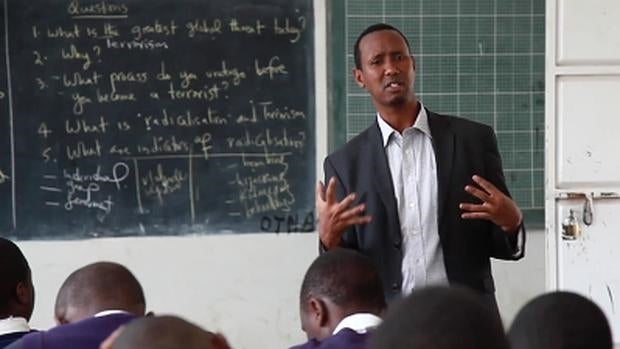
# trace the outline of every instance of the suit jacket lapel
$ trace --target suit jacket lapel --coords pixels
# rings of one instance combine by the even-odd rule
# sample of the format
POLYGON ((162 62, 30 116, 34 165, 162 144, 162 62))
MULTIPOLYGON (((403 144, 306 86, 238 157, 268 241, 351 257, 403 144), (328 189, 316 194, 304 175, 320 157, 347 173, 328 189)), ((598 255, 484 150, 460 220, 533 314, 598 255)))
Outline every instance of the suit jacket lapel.
POLYGON ((385 153, 381 132, 377 123, 375 124, 368 134, 369 140, 366 144, 368 148, 367 153, 370 157, 368 172, 369 171, 374 174, 373 178, 380 196, 386 209, 388 222, 391 226, 389 230, 397 232, 400 238, 400 225, 398 217, 396 199, 394 195, 394 190, 391 176, 389 171, 389 167, 387 157, 385 153))
POLYGON ((431 132, 433 145, 437 166, 438 205, 438 218, 439 232, 442 232, 443 215, 445 210, 446 201, 450 190, 450 180, 454 159, 454 134, 450 127, 449 120, 438 115, 432 112, 427 110, 428 119, 431 132))

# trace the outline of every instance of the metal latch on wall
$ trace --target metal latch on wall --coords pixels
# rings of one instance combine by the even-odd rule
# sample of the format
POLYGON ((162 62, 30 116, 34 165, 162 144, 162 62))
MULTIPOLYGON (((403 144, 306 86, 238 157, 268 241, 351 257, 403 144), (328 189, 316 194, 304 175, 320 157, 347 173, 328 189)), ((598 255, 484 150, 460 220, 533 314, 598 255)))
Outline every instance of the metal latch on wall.
MULTIPOLYGON (((593 205, 593 200, 604 199, 620 199, 620 194, 613 192, 592 192, 588 193, 578 192, 559 192, 556 196, 556 198, 561 199, 578 199, 582 198, 584 201, 582 211, 582 221, 586 226, 590 226, 593 222, 594 218, 593 205)), ((577 222, 576 218, 572 209, 569 212, 569 217, 564 221, 568 221, 570 220, 576 223, 577 222)))

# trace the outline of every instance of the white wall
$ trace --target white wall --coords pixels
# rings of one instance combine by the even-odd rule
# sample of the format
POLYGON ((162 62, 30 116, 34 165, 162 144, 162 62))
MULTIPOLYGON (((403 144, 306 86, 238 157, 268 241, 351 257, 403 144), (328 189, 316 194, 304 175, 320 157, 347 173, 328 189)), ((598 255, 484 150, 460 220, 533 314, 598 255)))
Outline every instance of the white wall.
POLYGON ((86 264, 101 260, 108 260, 121 263, 129 267, 144 287, 148 310, 158 313, 171 313, 178 314, 208 329, 223 331, 233 347, 239 349, 262 348, 283 348, 304 341, 305 335, 301 332, 298 317, 298 293, 302 278, 308 265, 318 255, 317 234, 251 234, 214 236, 150 238, 120 238, 74 241, 42 241, 18 243, 31 264, 36 291, 36 305, 31 324, 38 329, 46 329, 53 325, 53 305, 56 293, 60 285, 70 272, 86 264))

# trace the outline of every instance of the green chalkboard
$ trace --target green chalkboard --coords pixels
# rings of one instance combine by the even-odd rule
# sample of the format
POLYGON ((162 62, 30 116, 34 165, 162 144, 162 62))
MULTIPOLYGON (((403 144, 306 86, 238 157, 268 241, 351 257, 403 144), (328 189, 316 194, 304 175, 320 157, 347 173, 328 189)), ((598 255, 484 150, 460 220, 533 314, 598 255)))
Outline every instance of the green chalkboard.
POLYGON ((331 42, 330 67, 331 119, 330 148, 334 149, 370 125, 375 119, 375 110, 367 94, 356 85, 351 76, 353 65, 353 45, 360 32, 371 24, 382 22, 397 26, 409 39, 417 64, 416 93, 421 102, 433 111, 469 118, 493 126, 496 132, 508 187, 524 214, 529 227, 542 227, 544 223, 544 71, 545 33, 544 0, 355 0, 331 1, 329 24, 331 42))

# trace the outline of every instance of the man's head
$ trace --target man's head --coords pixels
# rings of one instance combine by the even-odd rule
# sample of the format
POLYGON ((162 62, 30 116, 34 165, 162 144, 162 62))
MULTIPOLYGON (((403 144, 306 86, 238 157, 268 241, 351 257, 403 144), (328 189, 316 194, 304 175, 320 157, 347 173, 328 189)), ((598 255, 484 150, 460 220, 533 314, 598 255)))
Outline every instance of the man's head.
POLYGON ((300 292, 300 313, 302 328, 307 334, 310 339, 322 340, 331 335, 338 324, 343 318, 351 314, 364 312, 379 315, 383 312, 386 305, 380 276, 370 260, 366 257, 355 251, 348 249, 335 249, 320 255, 310 266, 305 275, 300 292))
POLYGON ((168 349, 173 348, 196 349, 230 349, 223 336, 206 331, 199 327, 180 318, 172 316, 158 316, 156 317, 146 317, 135 320, 117 332, 117 337, 109 341, 106 348, 115 349, 168 349))
POLYGON ((488 349, 509 349, 508 344, 501 321, 488 305, 482 302, 480 296, 467 289, 431 287, 414 292, 409 296, 393 307, 393 311, 389 312, 384 321, 374 333, 371 342, 370 348, 374 349, 387 348, 412 349, 442 349, 465 348, 488 349))
POLYGON ((26 259, 20 250, 12 241, 0 237, 0 319, 6 318, 12 316, 22 317, 29 320, 32 314, 34 303, 34 288, 32 283, 31 272, 28 263, 26 259))
POLYGON ((370 26, 362 32, 356 41, 354 48, 354 58, 356 67, 352 71, 358 85, 370 93, 376 108, 387 107, 397 107, 416 100, 413 88, 415 77, 415 60, 412 55, 408 41, 404 35, 397 28, 381 23, 370 26))
POLYGON ((607 319, 601 309, 594 303, 588 299, 577 294, 566 292, 554 292, 537 297, 532 300, 521 309, 515 318, 509 330, 508 336, 512 349, 577 349, 581 348, 602 349, 609 349, 613 347, 611 331, 607 319))
POLYGON ((81 268, 75 271, 65 280, 58 293, 55 306, 55 316, 58 324, 73 323, 92 316, 99 312, 106 310, 120 310, 129 312, 137 316, 143 316, 145 311, 145 301, 143 291, 139 282, 129 270, 120 264, 109 262, 97 262, 81 268))

